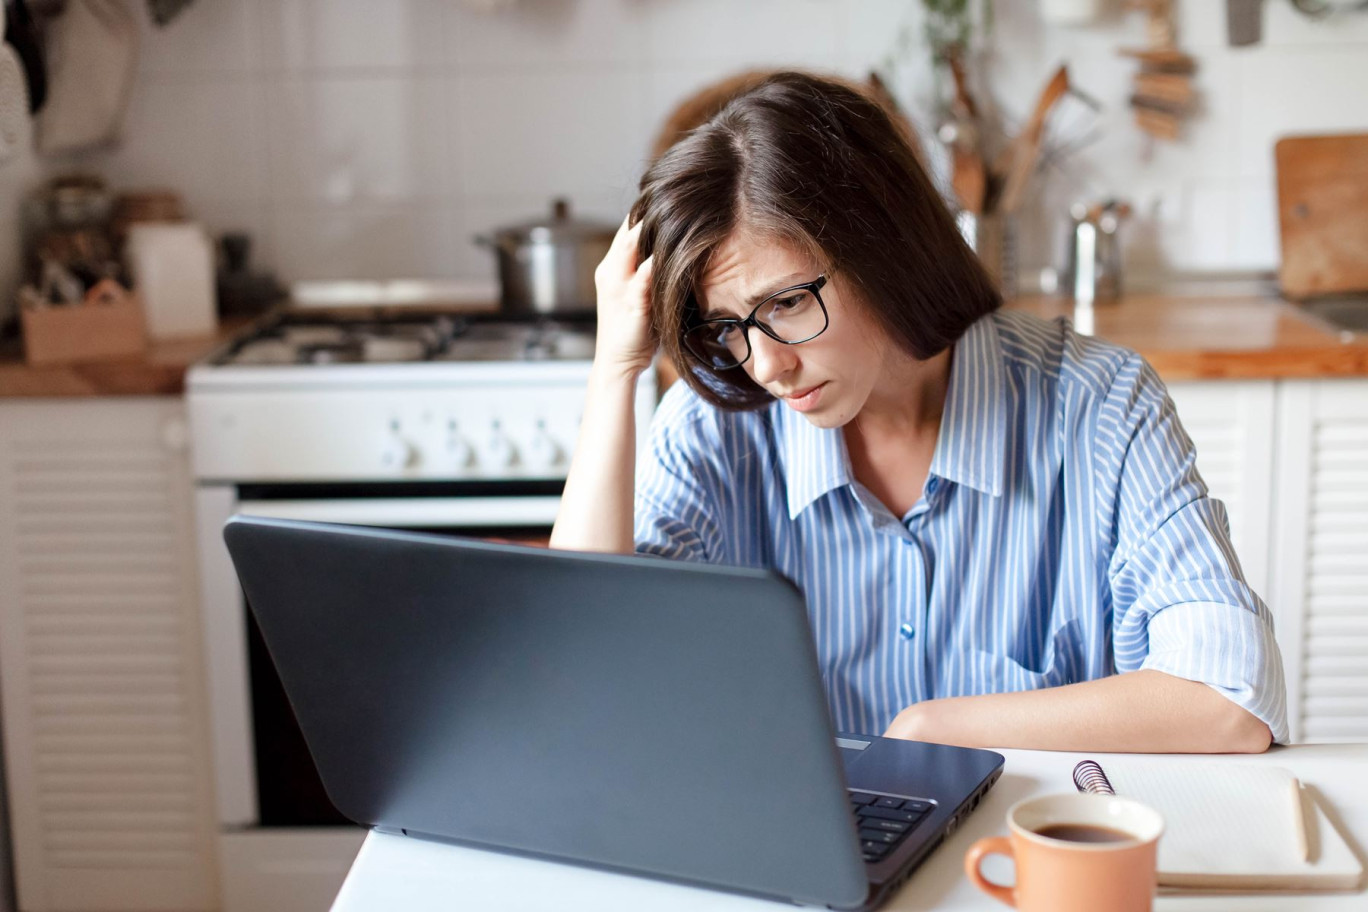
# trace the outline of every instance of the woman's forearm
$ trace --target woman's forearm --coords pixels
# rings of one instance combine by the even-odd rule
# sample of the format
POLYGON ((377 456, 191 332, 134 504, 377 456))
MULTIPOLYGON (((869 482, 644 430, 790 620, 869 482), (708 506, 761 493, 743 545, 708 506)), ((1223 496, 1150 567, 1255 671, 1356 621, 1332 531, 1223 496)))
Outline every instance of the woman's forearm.
POLYGON ((552 548, 629 553, 633 551, 633 513, 636 424, 634 407, 638 375, 604 367, 596 363, 591 372, 584 412, 561 503, 550 541, 552 548))
POLYGON ((969 746, 1071 751, 1193 753, 1262 752, 1273 740, 1266 724, 1207 685, 1151 670, 1141 670, 1083 683, 1034 691, 932 700, 910 706, 896 717, 886 736, 969 746))

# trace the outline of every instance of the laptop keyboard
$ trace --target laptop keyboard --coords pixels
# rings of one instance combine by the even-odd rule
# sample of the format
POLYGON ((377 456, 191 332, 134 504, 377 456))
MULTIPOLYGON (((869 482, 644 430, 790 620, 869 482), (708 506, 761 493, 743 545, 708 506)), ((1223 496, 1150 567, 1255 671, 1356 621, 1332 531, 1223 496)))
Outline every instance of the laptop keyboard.
POLYGON ((924 799, 887 796, 850 789, 849 794, 852 810, 857 820, 862 853, 865 861, 871 863, 881 861, 900 844, 930 813, 934 806, 932 802, 924 799))

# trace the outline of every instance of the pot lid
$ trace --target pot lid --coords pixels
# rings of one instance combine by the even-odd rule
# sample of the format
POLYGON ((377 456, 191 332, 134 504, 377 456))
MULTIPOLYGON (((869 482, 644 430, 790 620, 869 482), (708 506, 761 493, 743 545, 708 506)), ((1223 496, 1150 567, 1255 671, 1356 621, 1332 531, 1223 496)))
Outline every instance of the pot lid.
POLYGON ((495 236, 499 241, 517 244, 526 242, 543 243, 577 243, 585 240, 612 239, 618 227, 599 220, 574 218, 571 214, 569 201, 563 197, 553 200, 549 217, 496 229, 495 236))

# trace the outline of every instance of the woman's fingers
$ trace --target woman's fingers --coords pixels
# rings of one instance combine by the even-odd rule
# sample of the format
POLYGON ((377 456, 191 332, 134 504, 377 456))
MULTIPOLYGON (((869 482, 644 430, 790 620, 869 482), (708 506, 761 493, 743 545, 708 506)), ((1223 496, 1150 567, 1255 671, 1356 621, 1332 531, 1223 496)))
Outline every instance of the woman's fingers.
POLYGON ((625 278, 630 278, 637 267, 637 246, 642 223, 630 226, 628 224, 629 214, 620 226, 611 242, 609 250, 604 259, 605 264, 613 264, 612 272, 625 278))
POLYGON ((648 310, 653 267, 653 256, 649 256, 638 266, 629 282, 629 297, 633 302, 643 313, 648 310))

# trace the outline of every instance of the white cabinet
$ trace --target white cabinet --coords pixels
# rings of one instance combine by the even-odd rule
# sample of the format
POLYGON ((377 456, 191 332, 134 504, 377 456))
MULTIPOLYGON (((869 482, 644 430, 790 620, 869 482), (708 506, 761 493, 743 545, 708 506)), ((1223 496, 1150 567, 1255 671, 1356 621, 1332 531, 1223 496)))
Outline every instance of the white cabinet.
POLYGON ((1289 722, 1293 741, 1368 741, 1368 379, 1177 383, 1169 386, 1179 414, 1197 448, 1197 465, 1215 496, 1228 503, 1234 543, 1250 584, 1270 604, 1287 677, 1289 722))
POLYGON ((1283 649, 1289 684, 1289 710, 1295 740, 1320 741, 1368 740, 1368 380, 1311 380, 1282 383, 1279 388, 1277 442, 1277 494, 1273 596, 1297 649, 1283 649))
POLYGON ((217 906, 211 783, 197 603, 191 493, 181 400, 162 397, 0 402, 0 687, 17 890, 22 912, 105 910, 207 910, 217 906))

